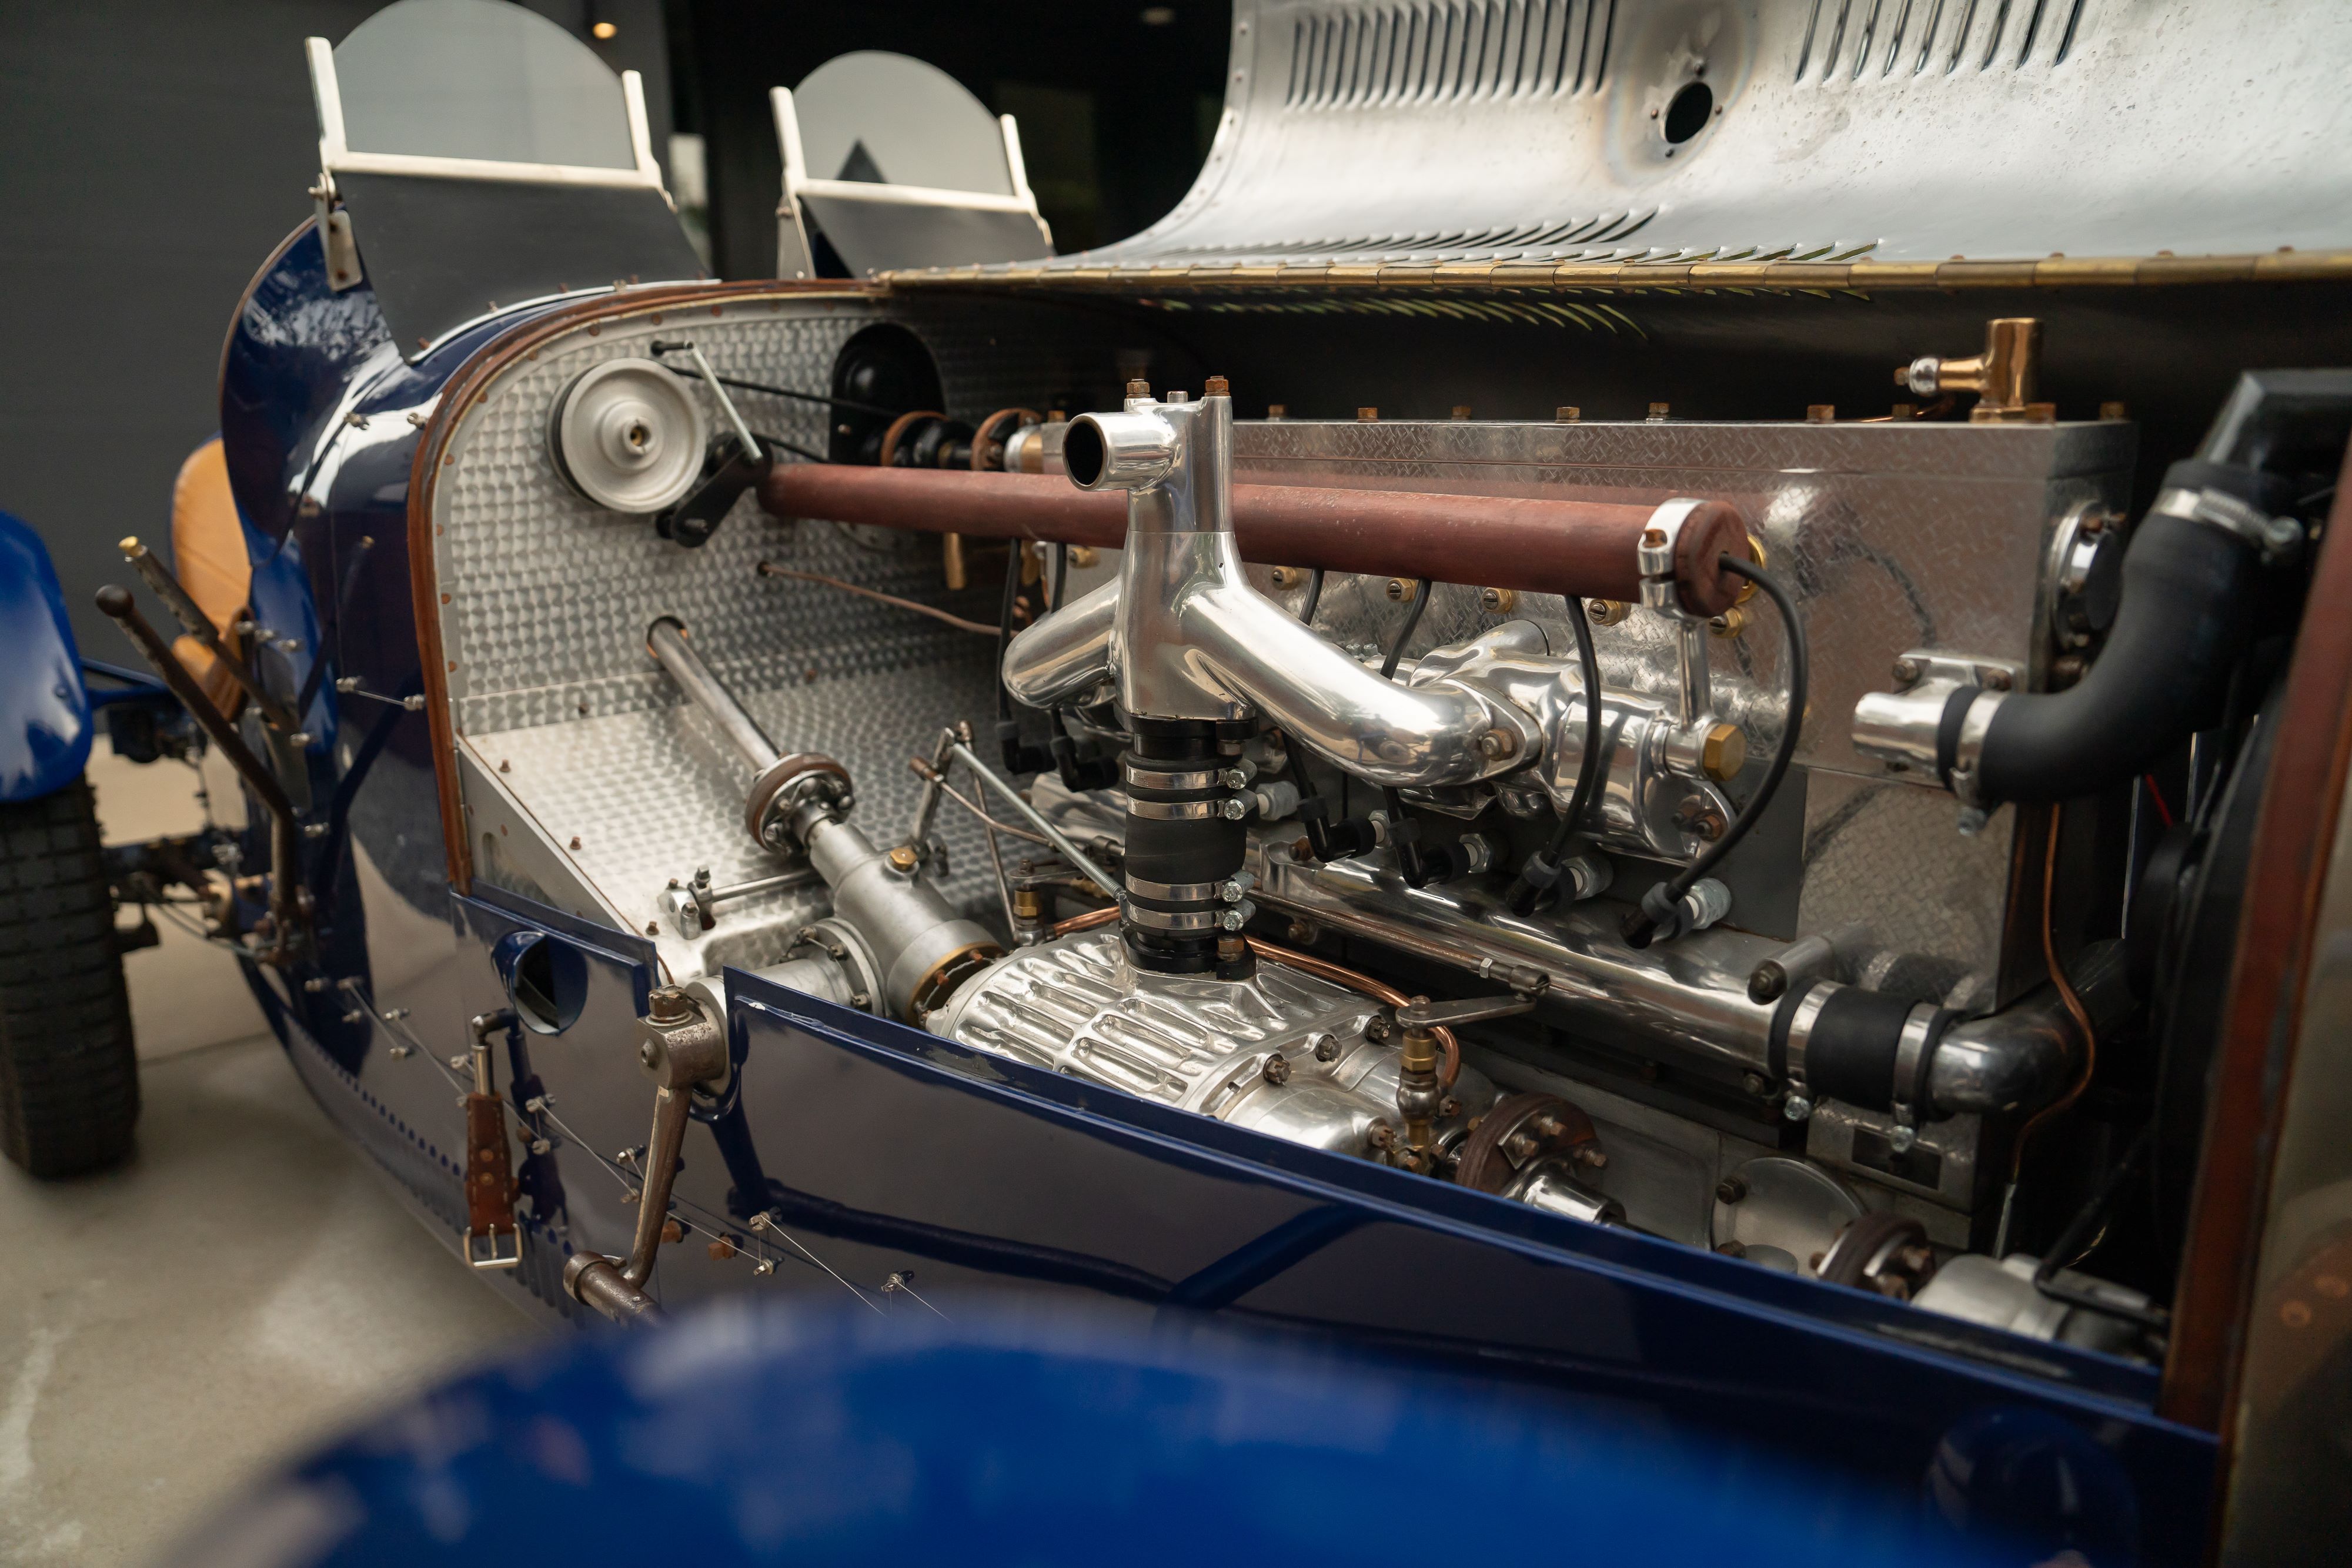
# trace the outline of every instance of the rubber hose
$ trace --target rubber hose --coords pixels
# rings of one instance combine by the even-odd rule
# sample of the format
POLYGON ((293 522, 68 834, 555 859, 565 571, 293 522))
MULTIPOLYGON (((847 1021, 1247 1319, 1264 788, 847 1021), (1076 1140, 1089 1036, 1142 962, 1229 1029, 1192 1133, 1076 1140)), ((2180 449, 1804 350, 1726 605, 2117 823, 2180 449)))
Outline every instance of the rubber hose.
MULTIPOLYGON (((2011 695, 2002 701, 1988 725, 1979 758, 1979 787, 1988 800, 2026 802, 2062 800, 2091 794, 2144 773, 2189 735, 2211 725, 2220 715, 2235 664, 2247 646, 2262 596, 2263 570, 2255 547, 2217 525, 2153 513, 2141 523, 2126 556, 2120 607, 2105 644, 2084 679, 2063 693, 2011 695)), ((2252 470, 2193 461, 2173 465, 2163 486, 2220 489, 2269 511, 2284 507, 2280 480, 2252 470)), ((1978 688, 1965 688, 1948 706, 1938 746, 1940 767, 1948 778, 1963 715, 1978 688)))

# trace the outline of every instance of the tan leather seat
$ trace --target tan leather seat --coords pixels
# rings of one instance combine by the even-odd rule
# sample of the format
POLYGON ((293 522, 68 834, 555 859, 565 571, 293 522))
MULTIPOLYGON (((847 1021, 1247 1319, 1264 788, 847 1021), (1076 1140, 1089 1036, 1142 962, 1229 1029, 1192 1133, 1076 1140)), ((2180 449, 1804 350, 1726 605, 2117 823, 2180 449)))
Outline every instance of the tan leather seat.
MULTIPOLYGON (((250 593, 251 568, 244 534, 230 488, 222 441, 216 436, 198 447, 183 465, 173 485, 171 529, 174 571, 186 590, 232 650, 238 645, 231 629, 247 606, 250 593)), ((233 716, 242 700, 242 692, 228 671, 194 637, 183 635, 173 643, 173 650, 217 706, 233 716)))

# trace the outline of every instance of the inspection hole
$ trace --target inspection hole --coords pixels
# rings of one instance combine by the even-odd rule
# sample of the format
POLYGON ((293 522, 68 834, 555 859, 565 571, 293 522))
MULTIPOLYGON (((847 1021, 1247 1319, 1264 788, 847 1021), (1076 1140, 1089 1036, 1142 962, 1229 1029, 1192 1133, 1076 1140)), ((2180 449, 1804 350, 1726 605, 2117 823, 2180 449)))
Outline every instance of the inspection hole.
POLYGON ((1663 121, 1663 133, 1669 143, 1678 145, 1688 141, 1705 127, 1714 112, 1715 99, 1713 90, 1704 81, 1691 81, 1682 88, 1670 102, 1663 121))

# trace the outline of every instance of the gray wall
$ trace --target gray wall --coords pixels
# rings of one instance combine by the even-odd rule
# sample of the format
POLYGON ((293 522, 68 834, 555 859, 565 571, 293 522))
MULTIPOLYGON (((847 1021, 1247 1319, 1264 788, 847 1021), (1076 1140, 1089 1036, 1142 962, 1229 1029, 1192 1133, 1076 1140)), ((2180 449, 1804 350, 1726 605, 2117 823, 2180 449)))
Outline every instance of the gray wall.
MULTIPOLYGON (((375 0, 64 0, 0 4, 0 507, 31 523, 49 544, 87 655, 131 663, 132 649, 89 601, 98 585, 129 577, 113 542, 133 532, 160 547, 168 536, 170 484, 185 455, 216 430, 219 351, 237 299, 261 261, 310 211, 306 189, 316 178, 316 131, 300 44, 306 35, 341 38, 381 5, 375 0)), ((656 152, 666 156, 670 92, 659 0, 541 0, 530 6, 584 37, 593 20, 614 22, 619 36, 597 50, 614 68, 643 71, 656 152)))

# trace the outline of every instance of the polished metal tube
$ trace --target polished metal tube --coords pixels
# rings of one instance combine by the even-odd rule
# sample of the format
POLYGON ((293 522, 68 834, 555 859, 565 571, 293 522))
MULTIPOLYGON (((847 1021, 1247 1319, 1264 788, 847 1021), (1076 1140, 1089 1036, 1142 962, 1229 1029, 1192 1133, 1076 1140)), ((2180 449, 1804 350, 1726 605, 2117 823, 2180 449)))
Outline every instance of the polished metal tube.
MULTIPOLYGON (((1349 861, 1310 867, 1262 852, 1252 857, 1260 880, 1253 898, 1268 909, 1307 916, 1399 951, 1479 974, 1498 960, 1536 967, 1550 977, 1543 1009, 1601 1040, 1644 1050, 1664 1047, 1728 1075, 1770 1072, 1770 1023, 1777 1001, 1759 1004, 1748 996, 1748 979, 1759 964, 1787 950, 1782 943, 1720 927, 1696 932, 1672 945, 1633 950, 1607 915, 1578 905, 1552 910, 1540 922, 1521 916, 1477 890, 1461 887, 1411 889, 1381 883, 1370 869, 1349 861)), ((1937 1115, 2020 1115, 2053 1102, 2080 1073, 2084 1043, 2055 989, 2047 986, 2000 1011, 1954 1023, 1938 1041, 1929 1067, 1928 1097, 1937 1115)), ((2101 1033, 2117 1025, 2131 1005, 2120 943, 2092 948, 2075 978, 2078 994, 2101 1033)))
POLYGON ((710 716, 730 742, 745 756, 755 770, 763 770, 780 759, 781 750, 686 640, 684 625, 674 617, 665 616, 654 621, 646 633, 648 650, 683 691, 710 716))
MULTIPOLYGON (((2081 1073, 2086 1043, 2054 986, 2045 985, 1997 1013, 1952 1024, 1938 1042, 1929 1065, 1928 1096, 1939 1113, 2000 1114, 2033 1110, 2058 1099, 2081 1073)), ((2125 948, 2118 941, 2095 946, 2081 958, 2072 982, 2095 1030, 2103 1035, 2120 1024, 2131 1007, 2125 948)))
POLYGON ((1072 864, 1114 901, 1123 896, 1123 887, 1097 866, 1085 852, 1037 810, 1009 784, 987 767, 965 747, 959 743, 950 748, 950 755, 961 762, 1043 834, 1072 864))

